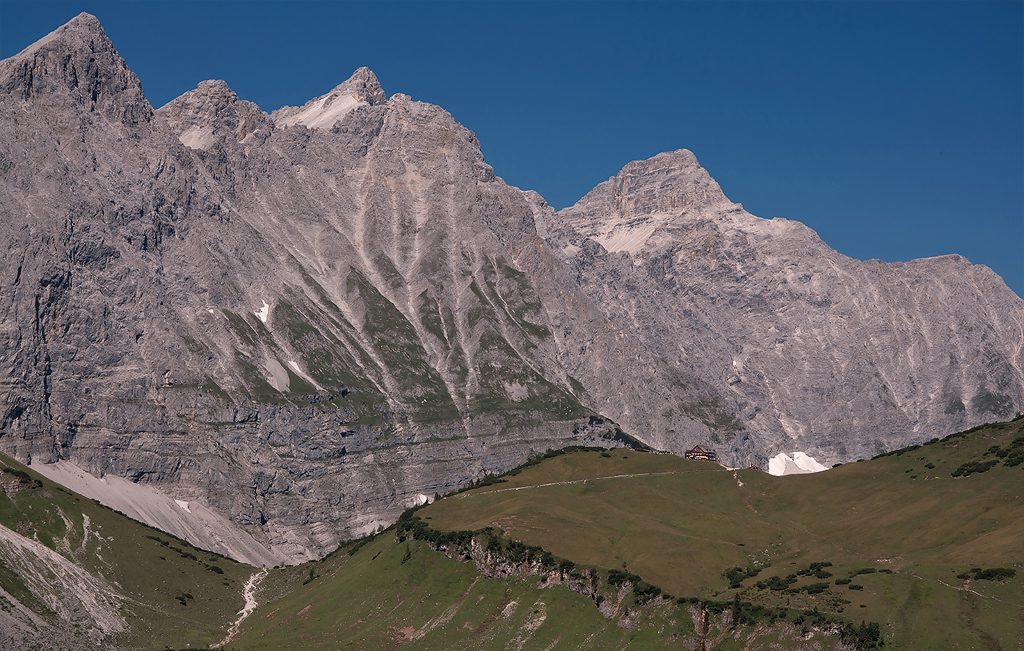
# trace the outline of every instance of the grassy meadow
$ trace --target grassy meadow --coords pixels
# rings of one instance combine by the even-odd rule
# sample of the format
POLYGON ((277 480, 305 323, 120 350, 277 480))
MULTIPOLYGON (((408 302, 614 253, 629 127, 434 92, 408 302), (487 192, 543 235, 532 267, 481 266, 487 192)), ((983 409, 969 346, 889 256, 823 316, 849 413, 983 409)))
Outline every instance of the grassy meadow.
POLYGON ((417 513, 429 526, 446 531, 498 527, 508 536, 582 564, 626 570, 674 595, 726 600, 739 591, 742 599, 767 605, 832 612, 853 620, 879 621, 886 645, 899 649, 1016 649, 1024 633, 1024 464, 1010 466, 996 454, 1009 451, 1022 434, 1023 418, 1008 424, 991 426, 871 460, 844 465, 823 473, 774 477, 755 469, 731 471, 710 463, 628 451, 573 453, 528 468, 500 483, 442 500, 417 513), (1017 577, 1003 582, 957 577, 976 568, 1017 567, 1017 577), (951 477, 963 463, 998 460, 986 472, 951 477), (736 586, 722 574, 729 568, 761 570, 736 586), (783 589, 759 588, 776 576, 783 581, 795 574, 796 580, 783 589), (825 563, 828 578, 798 573, 815 563, 825 563), (824 581, 830 585, 822 592, 800 589, 824 581))
MULTIPOLYGON (((512 473, 406 513, 393 529, 343 546, 321 561, 269 571, 257 591, 258 606, 226 647, 234 650, 441 649, 597 649, 712 648, 721 650, 878 648, 877 632, 887 649, 1021 649, 1024 631, 1024 417, 813 474, 775 478, 755 469, 727 470, 717 464, 631 450, 579 450, 537 459, 512 473)), ((243 584, 257 570, 215 555, 129 519, 42 478, 12 460, 0 457, 0 524, 36 540, 111 583, 126 597, 122 610, 131 629, 111 643, 123 649, 201 649, 223 639, 243 604, 243 584)), ((0 564, 0 588, 54 623, 60 623, 18 575, 24 569, 0 564)))

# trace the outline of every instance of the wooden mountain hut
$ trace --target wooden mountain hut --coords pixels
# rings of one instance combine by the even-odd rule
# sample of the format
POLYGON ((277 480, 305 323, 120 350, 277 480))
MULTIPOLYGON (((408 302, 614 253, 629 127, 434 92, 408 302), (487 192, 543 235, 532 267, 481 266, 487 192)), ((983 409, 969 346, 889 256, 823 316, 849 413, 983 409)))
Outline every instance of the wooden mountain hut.
POLYGON ((711 448, 707 448, 698 445, 683 454, 686 459, 702 460, 716 462, 717 462, 717 454, 715 450, 711 448))

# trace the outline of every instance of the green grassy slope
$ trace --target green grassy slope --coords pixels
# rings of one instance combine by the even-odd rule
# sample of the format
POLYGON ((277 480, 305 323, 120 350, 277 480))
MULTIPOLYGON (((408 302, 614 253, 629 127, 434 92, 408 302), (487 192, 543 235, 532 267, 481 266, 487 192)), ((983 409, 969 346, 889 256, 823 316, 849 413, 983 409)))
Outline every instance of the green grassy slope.
MULTIPOLYGON (((632 632, 603 617, 589 598, 571 592, 563 586, 538 591, 536 578, 483 579, 473 563, 459 562, 429 549, 422 541, 397 544, 390 530, 350 557, 346 551, 313 565, 317 578, 258 610, 243 625, 242 634, 234 643, 241 649, 296 649, 309 650, 413 648, 446 650, 453 649, 558 648, 622 649, 632 642, 640 648, 652 646, 665 637, 693 633, 692 623, 667 612, 650 612, 652 625, 632 632)), ((294 570, 294 577, 308 577, 308 569, 294 570)))
MULTIPOLYGON (((104 645, 146 649, 163 649, 167 644, 201 646, 218 642, 243 605, 242 586, 256 569, 192 547, 188 543, 135 521, 45 479, 24 466, 0 454, 0 524, 38 541, 94 575, 103 577, 125 598, 122 609, 129 632, 105 641, 104 645)), ((32 593, 21 576, 28 568, 7 566, 0 557, 0 587, 60 629, 69 625, 43 606, 41 597, 32 593)))
MULTIPOLYGON (((319 562, 270 571, 257 594, 260 606, 243 624, 230 649, 600 649, 695 648, 702 638, 715 649, 844 649, 839 629, 877 621, 886 647, 898 649, 1018 649, 1024 630, 1024 417, 821 473, 779 478, 753 470, 729 471, 714 464, 628 450, 572 452, 531 465, 492 484, 454 495, 405 515, 396 528, 370 539, 350 543, 319 562), (474 530, 473 536, 444 533, 474 530)), ((242 603, 242 585, 256 570, 195 549, 53 484, 7 458, 0 458, 0 524, 38 541, 112 583, 127 597, 123 610, 131 631, 107 645, 141 649, 198 648, 222 640, 242 603)), ((0 587, 59 625, 59 621, 18 577, 23 568, 0 565, 0 587)))
POLYGON ((1024 464, 1012 466, 1012 450, 1024 450, 1021 418, 1009 424, 989 427, 869 461, 850 464, 820 474, 774 477, 756 470, 727 471, 709 463, 631 452, 570 454, 527 469, 501 483, 440 501, 418 513, 425 522, 442 531, 499 527, 511 537, 581 563, 627 570, 673 594, 727 600, 736 592, 756 603, 833 612, 848 618, 880 622, 886 642, 895 649, 1016 648, 1024 632, 1024 464), (755 586, 776 576, 782 579, 823 560, 831 563, 828 578, 800 575, 786 592, 755 586), (1005 582, 957 578, 970 568, 1018 567, 1017 577, 1005 582), (722 572, 730 567, 759 567, 770 566, 732 590, 722 572), (988 471, 955 478, 951 476, 962 463, 997 460, 988 471), (830 588, 818 595, 792 591, 827 579, 830 588), (860 590, 834 582, 862 569, 883 570, 856 576, 851 583, 860 590))

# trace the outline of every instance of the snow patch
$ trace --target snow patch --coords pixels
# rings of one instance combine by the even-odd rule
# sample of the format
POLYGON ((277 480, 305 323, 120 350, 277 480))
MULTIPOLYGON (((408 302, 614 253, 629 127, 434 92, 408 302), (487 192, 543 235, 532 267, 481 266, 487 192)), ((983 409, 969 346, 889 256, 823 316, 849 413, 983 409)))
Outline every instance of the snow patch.
POLYGON ((265 324, 267 323, 270 311, 270 307, 268 303, 263 299, 261 308, 259 311, 255 311, 254 314, 265 324))
POLYGON ((427 504, 431 501, 427 495, 421 494, 417 494, 413 499, 413 506, 419 506, 427 504))
POLYGON ((768 469, 769 474, 779 476, 797 474, 806 474, 828 470, 828 468, 803 452, 797 451, 793 453, 792 457, 784 453, 780 453, 769 460, 768 469))
POLYGON ((189 513, 191 513, 190 509, 189 508, 189 502, 181 500, 175 500, 175 501, 178 506, 185 511, 189 513))

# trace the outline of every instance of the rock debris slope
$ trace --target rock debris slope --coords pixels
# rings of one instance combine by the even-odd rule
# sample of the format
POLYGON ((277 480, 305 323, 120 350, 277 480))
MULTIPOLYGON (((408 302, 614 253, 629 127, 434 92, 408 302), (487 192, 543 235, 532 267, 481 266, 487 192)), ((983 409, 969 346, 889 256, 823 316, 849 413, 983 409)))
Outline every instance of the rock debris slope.
POLYGON ((112 474, 230 518, 263 552, 213 533, 192 542, 260 564, 317 557, 340 541, 387 523, 406 505, 523 461, 530 453, 569 444, 616 445, 627 439, 616 424, 654 447, 676 451, 710 441, 730 464, 746 464, 798 449, 823 462, 841 461, 1013 413, 1021 408, 1024 305, 993 272, 954 256, 899 264, 855 261, 835 253, 800 223, 755 218, 730 202, 688 151, 631 164, 571 208, 556 214, 538 195, 505 185, 484 161, 476 137, 440 108, 397 94, 389 98, 366 68, 321 98, 269 114, 236 96, 223 81, 207 81, 155 112, 94 17, 84 14, 0 65, 0 242, 0 448, 42 469, 62 459, 97 481, 112 474))

